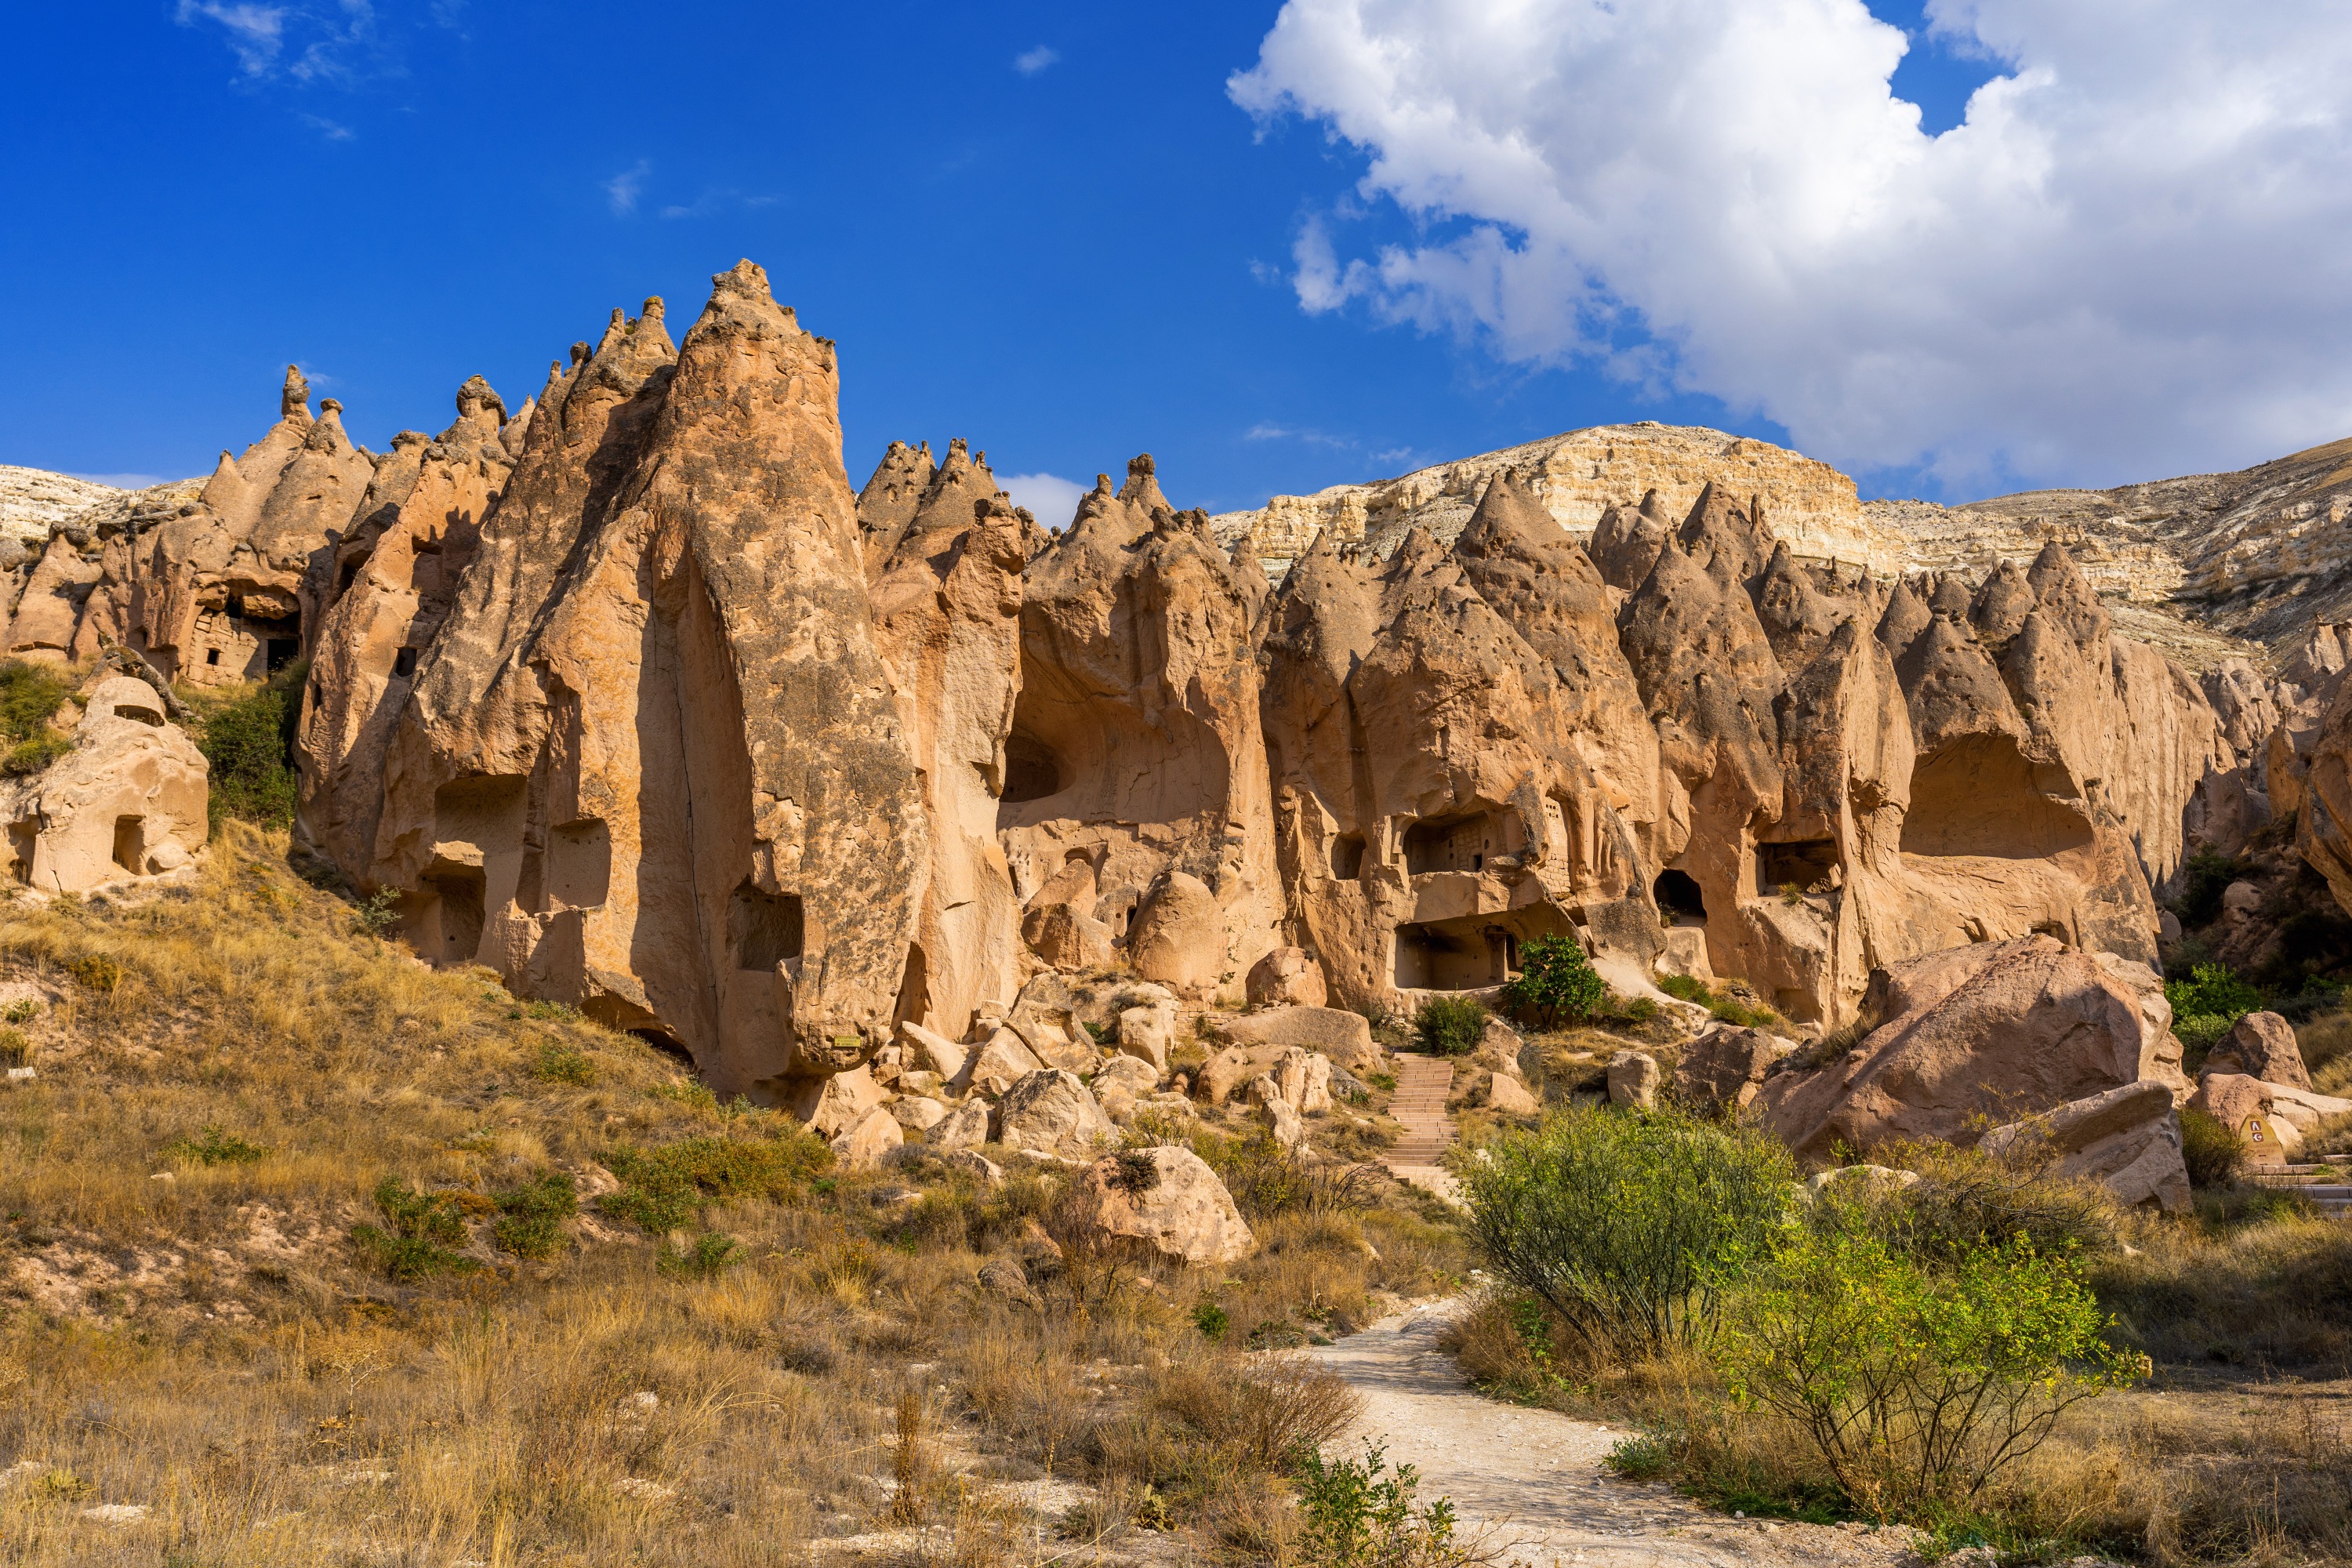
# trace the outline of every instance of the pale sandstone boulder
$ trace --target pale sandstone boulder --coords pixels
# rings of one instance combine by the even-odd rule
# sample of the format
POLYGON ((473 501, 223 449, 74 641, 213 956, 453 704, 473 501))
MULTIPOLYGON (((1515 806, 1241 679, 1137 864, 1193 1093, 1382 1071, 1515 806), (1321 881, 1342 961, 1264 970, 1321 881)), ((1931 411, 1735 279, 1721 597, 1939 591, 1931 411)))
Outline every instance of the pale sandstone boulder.
POLYGON ((997 1103, 996 1141, 1007 1147, 1035 1154, 1069 1158, 1091 1156, 1099 1142, 1113 1142, 1116 1131, 1083 1081, 1071 1072, 1045 1068, 1024 1077, 1006 1089, 997 1103))
POLYGON ((874 1079, 868 1067, 863 1067, 809 1083, 791 1108, 816 1134, 829 1139, 859 1124, 870 1111, 884 1106, 891 1097, 874 1079))
MULTIPOLYGON (((957 1148, 944 1152, 940 1157, 942 1164, 949 1170, 964 1173, 976 1181, 984 1188, 1001 1188, 1005 1179, 1001 1166, 969 1148, 957 1148)), ((932 1147, 939 1147, 934 1141, 932 1147)))
POLYGON ((1088 1221, 1099 1233, 1140 1243, 1166 1258, 1193 1266, 1234 1263, 1255 1251, 1256 1241, 1229 1192, 1206 1163, 1189 1149, 1165 1145, 1100 1159, 1080 1177, 1088 1201, 1088 1221))
POLYGON ((0 781, 0 810, 9 826, 6 852, 15 879, 44 892, 75 892, 178 869, 203 851, 207 838, 208 766, 202 753, 181 730, 165 721, 165 703, 150 684, 128 677, 113 676, 100 679, 74 727, 74 746, 37 774, 0 781))
POLYGON ((2312 1085, 2292 1026, 2282 1016, 2269 1012, 2247 1013, 2208 1054, 2202 1069, 2204 1073, 2241 1074, 2266 1081, 2308 1090, 2312 1085))
POLYGON ((1138 1099, 1125 1085, 1115 1083, 1095 1086, 1096 1100, 1105 1117, 1116 1126, 1124 1128, 1131 1122, 1138 1110, 1138 1099))
POLYGON ((1654 1106, 1661 1075, 1657 1059, 1646 1053, 1628 1049, 1616 1052, 1607 1065, 1607 1090, 1611 1104, 1647 1110, 1654 1106))
POLYGON ((936 1074, 940 1079, 952 1082, 961 1078, 971 1053, 969 1048, 916 1023, 902 1020, 899 1026, 899 1037, 905 1044, 908 1060, 917 1065, 915 1069, 936 1074))
POLYGON ((1215 1106, 1224 1105, 1233 1092, 1255 1076, 1256 1068, 1250 1053, 1230 1047, 1214 1054, 1203 1064, 1196 1077, 1196 1088, 1201 1096, 1215 1106))
POLYGON ((1300 1005, 1321 1008, 1327 1004, 1327 989, 1319 964, 1298 947, 1279 947, 1268 952, 1252 966, 1245 982, 1246 998, 1253 1006, 1300 1005))
POLYGON ((2256 1163, 2275 1163, 2297 1157, 2307 1136, 2326 1118, 2352 1113, 2352 1100, 2317 1094, 2303 1088, 2266 1082, 2241 1074, 2208 1073, 2200 1079, 2190 1107, 2213 1116, 2236 1131, 2247 1144, 2248 1158, 2256 1163))
POLYGON ((2183 1212, 2190 1205, 2190 1188, 2181 1150, 2181 1135, 2171 1087, 2150 1080, 2126 1085, 2061 1106, 2027 1122, 2006 1124, 1985 1134, 1978 1147, 1995 1156, 2041 1141, 2061 1157, 2056 1169, 2063 1175, 2100 1183, 2120 1202, 2131 1206, 2151 1203, 2168 1212, 2183 1212))
POLYGON ((1111 927, 1073 903, 1052 902, 1032 906, 1022 919, 1021 933, 1028 948, 1045 963, 1065 973, 1081 973, 1109 967, 1117 959, 1117 934, 1111 927))
POLYGON ((1523 1075, 1522 1058, 1528 1049, 1528 1044, 1511 1026, 1499 1017, 1490 1015, 1483 1026, 1480 1040, 1469 1058, 1474 1066, 1515 1076, 1523 1075))
POLYGON ((1296 1149, 1305 1145, 1307 1136, 1306 1125, 1298 1111, 1276 1090, 1258 1105, 1257 1111, 1276 1143, 1286 1149, 1296 1149))
POLYGON ((1117 1088, 1132 1098, 1139 1098, 1151 1094, 1158 1089, 1161 1075, 1142 1059, 1123 1055, 1106 1061, 1091 1079, 1091 1086, 1098 1097, 1110 1089, 1117 1088))
POLYGON ((972 1150, 990 1142, 992 1110, 990 1103, 976 1093, 953 1109, 947 1117, 929 1129, 926 1140, 928 1146, 941 1151, 972 1150))
POLYGON ((963 1083, 974 1094, 995 1098, 1003 1094, 1016 1081, 1040 1070, 1045 1065, 1011 1027, 999 1027, 967 1063, 963 1083))
POLYGON ((1215 895, 1202 881, 1181 871, 1164 872, 1140 902, 1128 939, 1130 958, 1139 974, 1178 989, 1196 993, 1215 989, 1228 971, 1224 917, 1215 895))
POLYGON ((1381 1070, 1382 1057, 1373 1041, 1369 1023, 1360 1014, 1332 1008, 1292 1006, 1240 1016, 1220 1016, 1213 1025, 1219 1037, 1244 1047, 1296 1047, 1318 1052, 1356 1073, 1381 1070))
POLYGON ((1673 1084, 1675 1098, 1684 1104, 1712 1112, 1744 1109, 1754 1100, 1769 1068, 1795 1050, 1793 1043, 1757 1029, 1718 1026, 1707 1030, 1684 1047, 1675 1071, 1673 1084))
POLYGON ((2042 935, 1938 952, 1873 976, 1874 1015, 1886 1020, 1847 1058, 1805 1072, 1778 1073, 1763 1088, 1764 1121, 1802 1156, 1822 1159, 1840 1146, 1866 1152, 1885 1142, 1906 1137, 1963 1142, 1979 1118, 2017 1120, 2147 1079, 2185 1089, 2179 1071, 2179 1045, 2130 986, 2096 959, 2042 935))
POLYGON ((1272 1075, 1282 1099, 1303 1116, 1328 1113, 1332 1104, 1330 1089, 1331 1062, 1320 1054, 1292 1047, 1284 1052, 1272 1075))
POLYGON ((888 1109, 878 1107, 869 1110, 854 1125, 843 1131, 830 1140, 838 1165, 846 1170, 870 1169, 879 1165, 891 1151, 904 1145, 904 1132, 900 1123, 888 1109))
POLYGON ((951 1113, 950 1108, 940 1100, 919 1094, 907 1094, 891 1101, 887 1108, 901 1128, 908 1131, 926 1132, 946 1120, 951 1113))
POLYGON ((1541 1106, 1537 1098, 1518 1078, 1511 1074, 1490 1070, 1485 1077, 1483 1102, 1489 1109, 1504 1114, 1531 1116, 1540 1115, 1541 1106))
POLYGON ((1174 998, 1162 993, 1159 997, 1122 1010, 1118 1014, 1118 1051, 1144 1062, 1164 1074, 1174 1044, 1177 1013, 1174 998))

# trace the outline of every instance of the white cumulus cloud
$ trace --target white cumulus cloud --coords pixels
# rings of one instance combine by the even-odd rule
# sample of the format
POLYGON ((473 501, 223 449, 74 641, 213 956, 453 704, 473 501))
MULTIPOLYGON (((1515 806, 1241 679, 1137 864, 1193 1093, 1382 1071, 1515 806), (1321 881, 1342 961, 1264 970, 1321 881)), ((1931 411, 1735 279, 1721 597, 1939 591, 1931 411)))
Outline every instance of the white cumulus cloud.
POLYGON ((1928 18, 1953 47, 1999 63, 1958 127, 1931 138, 1889 83, 1907 40, 1854 0, 1290 0, 1230 95, 1254 115, 1306 115, 1366 155, 1359 197, 1392 203, 1420 225, 1418 240, 1352 255, 1341 216, 1308 220, 1295 237, 1292 282, 1306 310, 1365 309, 1380 319, 1467 334, 1521 364, 1599 363, 1637 386, 1701 393, 1781 423, 1806 451, 1864 470, 1923 463, 1959 484, 1993 477, 2105 483, 2242 464, 2352 432, 2352 10, 2333 0, 2219 6, 2207 0, 1929 0, 1928 18))
POLYGON ((1014 57, 1013 63, 1016 71, 1024 76, 1035 76, 1057 63, 1061 58, 1056 50, 1047 46, 1039 45, 1014 57))
POLYGON ((1025 508, 1045 527, 1058 530, 1074 519, 1079 501, 1090 488, 1046 472, 999 477, 998 482, 1015 505, 1025 508))

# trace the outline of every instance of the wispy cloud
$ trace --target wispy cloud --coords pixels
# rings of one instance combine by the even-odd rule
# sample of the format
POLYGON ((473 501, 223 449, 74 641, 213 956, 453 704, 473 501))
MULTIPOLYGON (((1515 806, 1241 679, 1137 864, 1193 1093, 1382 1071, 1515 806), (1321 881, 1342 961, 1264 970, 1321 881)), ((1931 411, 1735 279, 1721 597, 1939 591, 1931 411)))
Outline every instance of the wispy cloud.
POLYGON ((633 166, 614 175, 603 184, 610 210, 615 216, 628 216, 635 211, 641 193, 651 168, 649 161, 641 159, 633 166))
POLYGON ((304 113, 299 117, 327 140, 332 142, 353 141, 355 133, 350 128, 336 121, 315 114, 304 113))
POLYGON ((998 482, 1015 504, 1025 508, 1045 526, 1059 529, 1075 516, 1079 501, 1087 492, 1087 487, 1055 475, 1044 472, 1001 477, 998 482))
POLYGON ((1287 441, 1343 450, 1356 450, 1360 444, 1354 438, 1330 436, 1316 430, 1289 427, 1267 422, 1260 422, 1244 433, 1244 439, 1254 442, 1287 441))
POLYGON ((672 205, 660 208, 657 216, 666 220, 702 218, 734 210, 754 210, 774 205, 782 198, 772 195, 746 195, 730 188, 705 193, 690 204, 672 205))
POLYGON ((1059 52, 1050 47, 1041 44, 1014 57, 1013 63, 1014 69, 1024 77, 1034 77, 1059 62, 1061 58, 1059 52))
POLYGON ((245 75, 258 78, 273 72, 284 43, 287 7, 248 3, 223 4, 218 0, 181 0, 174 18, 180 26, 193 26, 200 20, 209 20, 222 27, 245 75))

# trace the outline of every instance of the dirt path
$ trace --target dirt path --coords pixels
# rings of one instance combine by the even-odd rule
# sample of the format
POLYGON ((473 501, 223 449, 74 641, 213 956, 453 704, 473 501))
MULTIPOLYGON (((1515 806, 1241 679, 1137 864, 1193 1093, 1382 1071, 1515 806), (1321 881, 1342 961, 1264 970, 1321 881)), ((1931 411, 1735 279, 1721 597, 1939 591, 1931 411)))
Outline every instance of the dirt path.
POLYGON ((1451 1202, 1460 1201, 1455 1179, 1437 1163, 1455 1138, 1455 1129, 1446 1108, 1454 1074, 1453 1062, 1444 1058, 1402 1054, 1396 1058, 1397 1088, 1389 1105, 1389 1114, 1405 1129, 1403 1137, 1382 1155, 1382 1162, 1398 1180, 1424 1188, 1451 1202))
POLYGON ((1626 1482, 1610 1476, 1600 1462, 1626 1431, 1490 1400, 1473 1390, 1437 1341, 1461 1302, 1458 1299, 1408 1311, 1309 1353, 1332 1367, 1367 1398, 1363 1419, 1328 1450, 1359 1454, 1364 1436, 1385 1444, 1389 1464, 1413 1464, 1421 1473, 1420 1500, 1452 1499, 1467 1533, 1484 1529, 1499 1562, 1536 1568, 1636 1568, 1832 1563, 1880 1568, 1915 1562, 1905 1532, 1728 1520, 1659 1485, 1626 1482))

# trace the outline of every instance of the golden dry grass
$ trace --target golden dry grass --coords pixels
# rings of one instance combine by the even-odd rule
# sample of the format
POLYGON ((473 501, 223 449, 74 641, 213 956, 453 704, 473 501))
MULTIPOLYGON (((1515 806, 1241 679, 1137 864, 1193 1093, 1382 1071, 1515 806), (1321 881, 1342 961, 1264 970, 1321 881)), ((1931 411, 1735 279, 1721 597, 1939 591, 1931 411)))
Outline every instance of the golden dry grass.
POLYGON ((556 1009, 519 1006, 484 973, 433 972, 360 931, 351 906, 289 872, 283 840, 227 824, 198 883, 139 904, 0 904, 0 980, 29 982, 47 1002, 21 1028, 38 1077, 0 1092, 0 1561, 131 1565, 791 1563, 827 1536, 883 1542, 864 1560, 1012 1564, 1161 1525, 1217 1547, 1232 1518, 1264 1510, 1271 1428, 1242 1409, 1280 1376, 1241 1352, 1342 1333, 1398 1296, 1434 1293, 1464 1272, 1459 1239, 1410 1200, 1336 1213, 1256 1213, 1262 1254, 1230 1269, 1188 1271, 1130 1258, 1080 1315, 1066 1275, 1034 1243, 1059 1175, 1017 1165, 994 1192, 931 1161, 775 1184, 780 1198, 704 1205, 697 1220, 738 1245, 735 1262, 706 1279, 663 1268, 667 1242, 595 1210, 616 1151, 715 1137, 782 1147, 797 1135, 775 1112, 717 1105, 667 1056, 556 1009), (349 1237, 386 1175, 452 1199, 465 1218, 464 1272, 394 1279, 349 1237), (514 1258, 490 1238, 495 1195, 551 1170, 579 1180, 583 1209, 551 1260, 514 1258), (1046 1473, 1092 1485, 1071 1519, 1045 1518, 1006 1487, 1046 1473), (900 1409, 919 1403, 919 1500, 893 1498, 900 1409), (976 1281, 988 1258, 1020 1259, 1045 1310, 1008 1302, 976 1281), (1222 1306, 1231 1325, 1212 1340, 1195 1321, 1200 1305, 1222 1306), (146 1510, 121 1522, 86 1511, 126 1505, 146 1510))

